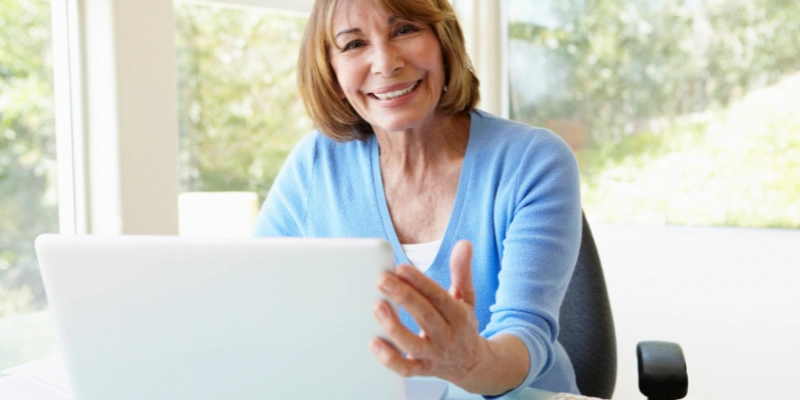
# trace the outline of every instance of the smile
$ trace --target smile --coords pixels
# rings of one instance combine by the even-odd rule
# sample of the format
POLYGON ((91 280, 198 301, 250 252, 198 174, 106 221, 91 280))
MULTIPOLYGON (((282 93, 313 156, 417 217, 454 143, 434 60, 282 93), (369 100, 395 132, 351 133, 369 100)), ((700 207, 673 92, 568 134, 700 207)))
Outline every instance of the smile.
POLYGON ((395 91, 384 93, 378 94, 373 92, 372 95, 379 100, 392 100, 409 94, 415 90, 418 86, 421 81, 417 81, 407 88, 395 91))

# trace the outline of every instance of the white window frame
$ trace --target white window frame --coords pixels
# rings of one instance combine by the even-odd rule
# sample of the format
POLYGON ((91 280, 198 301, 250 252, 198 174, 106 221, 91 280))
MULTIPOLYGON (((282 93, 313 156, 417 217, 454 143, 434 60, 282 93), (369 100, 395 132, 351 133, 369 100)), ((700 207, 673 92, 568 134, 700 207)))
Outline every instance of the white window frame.
POLYGON ((52 41, 56 131, 56 158, 57 162, 59 231, 64 234, 87 233, 86 185, 84 159, 84 140, 82 124, 81 92, 79 83, 80 61, 79 37, 77 33, 76 4, 67 0, 51 0, 52 41))
POLYGON ((456 9, 459 15, 459 19, 465 36, 468 52, 480 82, 481 101, 478 107, 488 112, 505 118, 509 116, 508 86, 507 59, 507 0, 455 0, 456 9))
MULTIPOLYGON (((113 234, 175 234, 177 230, 177 126, 176 105, 177 91, 174 67, 174 27, 171 3, 155 0, 130 1, 112 0, 65 0, 69 35, 66 43, 69 53, 68 74, 63 67, 57 74, 57 86, 72 89, 68 95, 60 95, 57 105, 62 122, 58 122, 62 132, 71 127, 72 135, 58 134, 62 141, 65 155, 71 149, 73 170, 71 186, 65 177, 62 187, 72 190, 72 200, 62 196, 66 209, 71 202, 75 211, 74 225, 76 233, 113 234), (63 122, 66 115, 71 117, 71 123, 63 122), (70 101, 66 106, 63 100, 68 97, 70 101), (70 84, 62 83, 66 76, 70 84)), ((64 166, 70 158, 63 157, 64 166)))

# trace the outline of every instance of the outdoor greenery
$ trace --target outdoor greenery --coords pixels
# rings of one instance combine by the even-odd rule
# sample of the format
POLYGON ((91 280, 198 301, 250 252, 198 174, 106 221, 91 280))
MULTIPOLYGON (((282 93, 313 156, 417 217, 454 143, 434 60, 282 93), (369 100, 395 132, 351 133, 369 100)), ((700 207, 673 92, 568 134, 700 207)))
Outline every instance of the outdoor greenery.
POLYGON ((747 227, 800 228, 800 111, 800 72, 772 85, 753 91, 724 110, 699 113, 674 121, 671 128, 657 133, 647 131, 626 137, 617 143, 602 144, 578 153, 583 171, 581 178, 584 205, 589 215, 603 221, 663 224, 740 226, 747 227))
POLYGON ((187 191, 249 191, 258 193, 263 200, 283 161, 298 140, 314 128, 307 117, 296 89, 295 64, 306 17, 263 11, 224 8, 178 3, 176 7, 176 40, 178 63, 182 190, 187 191))
POLYGON ((0 0, 0 317, 26 311, 41 309, 46 303, 33 249, 33 239, 40 233, 58 231, 58 210, 57 206, 52 71, 52 62, 50 58, 50 17, 49 0, 0 0))
POLYGON ((604 221, 767 227, 800 227, 800 173, 796 156, 799 148, 800 126, 796 123, 800 109, 796 81, 788 78, 800 71, 800 2, 780 0, 711 0, 690 2, 683 0, 568 0, 552 2, 558 26, 512 21, 508 30, 512 41, 536 50, 556 66, 545 76, 536 76, 532 79, 556 79, 564 89, 530 101, 517 90, 514 79, 530 79, 530 75, 512 74, 511 117, 569 135, 581 163, 584 206, 590 216, 604 221))

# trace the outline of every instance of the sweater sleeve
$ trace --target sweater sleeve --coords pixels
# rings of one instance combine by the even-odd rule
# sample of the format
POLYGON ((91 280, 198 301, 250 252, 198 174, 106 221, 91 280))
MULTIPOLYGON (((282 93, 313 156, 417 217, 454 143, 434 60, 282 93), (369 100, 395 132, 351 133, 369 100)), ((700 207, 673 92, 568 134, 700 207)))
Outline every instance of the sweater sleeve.
POLYGON ((503 249, 495 303, 490 309, 492 318, 483 333, 487 338, 499 334, 512 334, 522 340, 527 348, 530 360, 528 373, 521 385, 511 392, 517 392, 548 372, 554 361, 554 345, 558 336, 558 320, 559 310, 577 259, 581 233, 581 213, 579 177, 577 163, 571 150, 561 138, 548 131, 541 130, 523 154, 517 174, 516 193, 513 200, 513 214, 502 243, 503 249))
POLYGON ((287 158, 276 177, 262 206, 253 228, 253 236, 304 236, 303 226, 306 216, 310 199, 314 172, 314 163, 316 156, 316 147, 317 133, 313 133, 303 138, 294 148, 287 158))

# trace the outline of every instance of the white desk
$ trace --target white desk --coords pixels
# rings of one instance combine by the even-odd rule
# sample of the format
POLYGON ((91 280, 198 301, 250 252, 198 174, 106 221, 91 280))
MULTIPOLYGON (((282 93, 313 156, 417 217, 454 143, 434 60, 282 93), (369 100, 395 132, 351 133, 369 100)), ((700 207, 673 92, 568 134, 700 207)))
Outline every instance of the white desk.
MULTIPOLYGON (((47 357, 56 353, 58 349, 53 328, 47 312, 40 312, 22 316, 0 319, 0 371, 47 357)), ((502 400, 547 400, 553 397, 555 393, 534 389, 526 389, 516 395, 503 397, 502 400)), ((456 386, 450 384, 447 400, 483 400, 483 397, 468 393, 456 386)))

